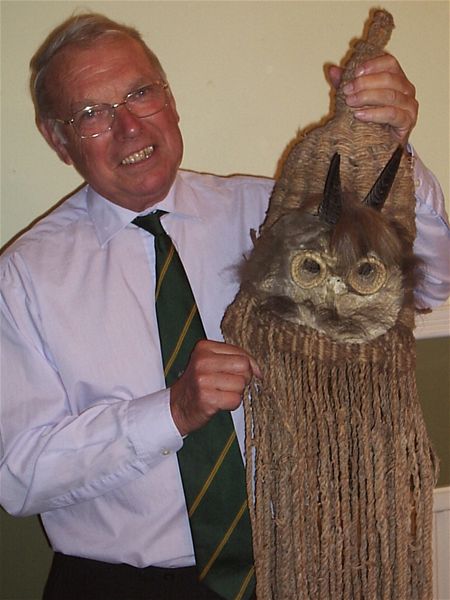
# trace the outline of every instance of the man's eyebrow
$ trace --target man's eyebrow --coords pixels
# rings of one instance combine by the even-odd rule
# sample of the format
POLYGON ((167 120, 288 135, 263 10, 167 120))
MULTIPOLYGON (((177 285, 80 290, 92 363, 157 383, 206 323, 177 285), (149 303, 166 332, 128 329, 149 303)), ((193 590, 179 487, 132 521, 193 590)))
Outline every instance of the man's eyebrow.
MULTIPOLYGON (((160 74, 157 77, 145 76, 140 77, 125 89, 129 90, 125 92, 121 98, 117 98, 115 102, 121 102, 127 95, 136 91, 156 81, 162 81, 160 74)), ((77 100, 71 103, 71 109, 74 113, 87 107, 102 104, 112 105, 114 102, 109 102, 104 99, 95 99, 92 97, 88 97, 80 100, 77 100)))
POLYGON ((131 93, 158 81, 162 81, 162 77, 158 75, 155 79, 155 77, 145 77, 139 78, 131 87, 130 85, 129 92, 127 93, 131 93))

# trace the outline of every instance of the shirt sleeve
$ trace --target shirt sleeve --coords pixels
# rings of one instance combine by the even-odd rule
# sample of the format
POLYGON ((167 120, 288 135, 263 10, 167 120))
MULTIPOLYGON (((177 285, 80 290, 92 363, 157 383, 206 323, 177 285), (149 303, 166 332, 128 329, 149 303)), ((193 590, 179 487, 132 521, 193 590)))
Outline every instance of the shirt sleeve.
POLYGON ((445 210, 443 192, 434 174, 426 168, 413 149, 414 171, 416 203, 416 238, 414 244, 414 252, 422 261, 422 270, 423 278, 415 293, 416 304, 419 309, 435 308, 444 302, 450 296, 450 229, 448 217, 445 210))
POLYGON ((167 459, 182 446, 182 439, 171 418, 168 391, 162 390, 143 397, 127 401, 105 398, 78 414, 72 410, 62 381, 50 358, 39 330, 38 315, 33 314, 29 299, 15 276, 7 271, 2 273, 1 316, 1 360, 2 376, 0 412, 0 500, 5 509, 12 514, 22 516, 39 513, 92 499, 145 474, 157 463, 167 459))

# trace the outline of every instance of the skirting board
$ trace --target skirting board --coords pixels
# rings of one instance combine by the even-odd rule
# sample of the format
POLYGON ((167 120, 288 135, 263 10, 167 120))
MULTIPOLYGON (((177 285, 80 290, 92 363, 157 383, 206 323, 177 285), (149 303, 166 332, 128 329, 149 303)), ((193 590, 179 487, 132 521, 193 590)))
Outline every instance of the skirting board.
POLYGON ((436 308, 430 313, 416 315, 416 324, 415 335, 416 339, 421 339, 450 336, 450 305, 447 301, 447 303, 436 308))
POLYGON ((450 487, 434 489, 433 508, 433 600, 450 600, 450 487))

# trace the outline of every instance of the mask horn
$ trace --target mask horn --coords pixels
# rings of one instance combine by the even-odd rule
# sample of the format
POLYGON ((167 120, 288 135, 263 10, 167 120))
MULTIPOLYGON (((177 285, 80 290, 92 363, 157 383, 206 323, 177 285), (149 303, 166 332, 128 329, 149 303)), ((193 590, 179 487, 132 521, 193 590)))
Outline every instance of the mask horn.
POLYGON ((379 211, 381 210, 388 196, 398 170, 403 152, 403 148, 400 144, 391 157, 368 194, 364 200, 365 204, 379 211))
POLYGON ((324 188, 324 197, 319 207, 318 212, 320 219, 331 225, 336 225, 340 217, 342 205, 342 194, 340 176, 340 155, 335 152, 331 160, 324 188))

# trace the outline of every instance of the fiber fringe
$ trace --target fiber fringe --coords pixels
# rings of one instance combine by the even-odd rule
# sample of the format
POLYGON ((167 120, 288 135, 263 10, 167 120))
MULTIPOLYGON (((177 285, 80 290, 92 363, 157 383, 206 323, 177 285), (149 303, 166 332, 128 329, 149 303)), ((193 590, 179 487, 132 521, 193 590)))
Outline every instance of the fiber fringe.
POLYGON ((252 382, 245 395, 247 476, 253 533, 258 600, 432 600, 431 532, 432 520, 432 494, 436 479, 436 463, 421 413, 414 376, 414 338, 409 329, 400 324, 369 344, 337 344, 312 329, 298 327, 262 313, 252 298, 241 292, 222 322, 226 339, 250 351, 263 369, 263 378, 252 382))

